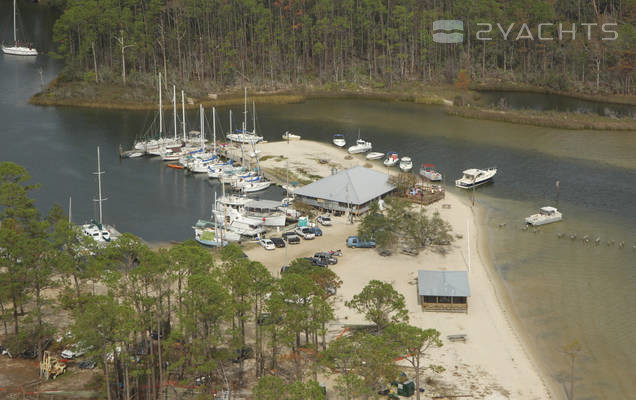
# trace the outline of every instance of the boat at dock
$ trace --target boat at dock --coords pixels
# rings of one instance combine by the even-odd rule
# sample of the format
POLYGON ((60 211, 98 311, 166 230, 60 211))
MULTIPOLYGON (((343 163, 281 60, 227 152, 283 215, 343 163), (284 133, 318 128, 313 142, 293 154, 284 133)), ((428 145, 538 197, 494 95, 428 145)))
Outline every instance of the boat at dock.
POLYGON ((242 129, 236 129, 236 131, 232 133, 231 127, 230 129, 230 133, 226 135, 227 139, 233 142, 244 144, 254 144, 262 141, 264 137, 256 135, 256 129, 255 125, 256 121, 255 112, 255 106, 253 102, 253 113, 252 111, 253 122, 252 131, 247 131, 247 90, 245 87, 244 102, 244 119, 242 129))
POLYGON ((398 164, 399 160, 399 157, 397 152, 388 152, 384 161, 384 165, 388 167, 394 166, 394 165, 398 164))
POLYGON ((372 148, 372 143, 366 141, 362 139, 358 139, 355 145, 348 148, 348 153, 353 154, 364 153, 370 151, 372 148))
POLYGON ((300 140, 302 136, 294 134, 288 131, 287 131, 282 135, 282 139, 285 140, 289 141, 292 140, 300 140))
POLYGON ((219 233, 217 226, 214 222, 203 220, 198 220, 196 224, 193 227, 195 234, 194 240, 203 245, 211 247, 222 247, 227 245, 231 241, 240 241, 240 235, 232 232, 223 232, 219 233))
POLYGON ((462 178, 456 180, 456 187, 466 189, 480 186, 493 181, 494 177, 497 173, 497 169, 493 167, 482 170, 473 168, 471 169, 464 170, 462 178))
POLYGON ((369 160, 376 160, 380 159, 384 157, 384 153, 378 152, 371 152, 366 155, 366 159, 369 160))
POLYGON ((217 224, 224 226, 227 231, 236 233, 242 236, 253 237, 258 236, 264 232, 263 223, 262 219, 258 219, 248 218, 243 215, 237 210, 233 208, 218 204, 213 211, 214 219, 217 224))
POLYGON ((410 157, 402 157, 400 160, 399 167, 403 172, 407 172, 411 171, 413 165, 410 157))
POLYGON ((346 144, 345 136, 342 134, 334 134, 333 136, 333 140, 332 141, 335 146, 343 148, 346 144))
POLYGON ((532 215, 526 218, 525 219, 526 224, 537 226, 543 225, 555 222, 562 221, 562 214, 554 207, 549 206, 545 206, 540 208, 540 212, 532 215))
POLYGON ((31 43, 22 43, 17 40, 17 34, 16 15, 17 11, 16 7, 16 0, 13 0, 13 45, 8 46, 3 43, 1 47, 3 52, 4 53, 9 55, 24 56, 38 56, 38 51, 33 47, 31 43))
POLYGON ((262 220, 263 226, 280 227, 284 227, 287 218, 287 214, 278 208, 282 206, 280 201, 266 200, 248 200, 240 209, 240 210, 246 218, 253 218, 255 221, 262 220))
POLYGON ((421 176, 431 181, 441 181, 442 179, 442 175, 438 172, 434 170, 435 165, 433 164, 429 164, 425 163, 421 165, 421 167, 419 173, 421 176))

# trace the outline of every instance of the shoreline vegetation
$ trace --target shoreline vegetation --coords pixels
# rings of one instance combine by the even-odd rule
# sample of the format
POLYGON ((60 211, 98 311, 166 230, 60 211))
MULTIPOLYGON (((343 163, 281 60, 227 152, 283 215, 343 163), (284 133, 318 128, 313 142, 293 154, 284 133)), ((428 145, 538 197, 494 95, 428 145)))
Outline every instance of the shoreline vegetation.
MULTIPOLYGON (((443 105, 449 115, 467 118, 490 120, 562 129, 585 130, 608 130, 629 131, 636 130, 636 120, 627 118, 620 119, 591 114, 515 109, 502 110, 480 102, 480 92, 497 91, 512 91, 550 94, 613 104, 636 105, 636 96, 602 95, 595 95, 554 91, 550 89, 523 84, 498 83, 472 83, 469 90, 462 90, 450 85, 422 85, 398 86, 390 90, 377 89, 368 87, 347 88, 319 87, 284 88, 277 90, 259 90, 250 92, 250 97, 256 104, 288 104, 299 103, 312 99, 329 98, 340 99, 351 98, 386 101, 399 101, 427 105, 443 105), (463 98, 464 106, 453 106, 457 98, 463 98)), ((30 98, 29 103, 33 105, 75 107, 126 110, 156 110, 155 88, 132 84, 127 86, 108 84, 98 84, 78 81, 64 82, 58 77, 44 89, 30 98)), ((192 109, 197 108, 201 103, 204 107, 241 106, 244 100, 242 91, 237 88, 218 93, 208 93, 206 97, 187 97, 185 108, 192 109)), ((165 104, 164 109, 171 109, 171 104, 165 104)))

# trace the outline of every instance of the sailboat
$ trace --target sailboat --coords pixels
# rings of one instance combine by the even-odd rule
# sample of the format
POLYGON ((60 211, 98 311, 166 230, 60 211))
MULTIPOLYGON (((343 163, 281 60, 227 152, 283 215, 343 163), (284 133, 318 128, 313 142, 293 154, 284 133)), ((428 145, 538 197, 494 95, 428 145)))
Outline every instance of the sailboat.
POLYGON ((18 42, 17 37, 16 14, 16 0, 13 0, 13 46, 7 46, 2 44, 2 49, 3 53, 11 55, 26 56, 37 56, 38 54, 37 50, 29 43, 18 42))
POLYGON ((111 231, 113 228, 103 225, 103 219, 102 202, 107 199, 102 197, 102 192, 101 175, 105 172, 101 170, 100 149, 98 145, 97 150, 97 161, 98 169, 95 173, 98 177, 98 198, 93 200, 99 204, 99 222, 92 220, 90 223, 82 225, 82 231, 85 235, 90 237, 99 244, 105 244, 111 241, 111 231))
POLYGON ((157 139, 151 138, 135 142, 134 146, 135 150, 141 150, 150 155, 159 156, 168 152, 167 150, 173 151, 179 149, 182 145, 181 141, 176 138, 169 138, 163 137, 163 112, 162 95, 161 72, 158 76, 159 98, 159 136, 157 139))
POLYGON ((244 102, 244 120, 243 124, 242 129, 238 129, 233 134, 232 132, 227 135, 227 139, 233 142, 248 144, 252 144, 257 143, 263 140, 262 136, 256 136, 255 119, 255 106, 253 102, 253 128, 251 132, 247 130, 247 90, 245 87, 244 102))

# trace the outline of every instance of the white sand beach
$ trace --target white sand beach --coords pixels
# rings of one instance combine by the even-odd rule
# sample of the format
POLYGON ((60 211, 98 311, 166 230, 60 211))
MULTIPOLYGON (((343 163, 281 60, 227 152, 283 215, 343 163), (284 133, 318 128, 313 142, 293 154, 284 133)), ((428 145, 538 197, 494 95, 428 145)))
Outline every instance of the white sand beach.
MULTIPOLYGON (((341 332, 345 324, 365 323, 363 316, 345 307, 343 303, 357 293, 372 279, 390 282, 406 299, 411 324, 424 328, 435 328, 441 332, 445 346, 430 352, 429 363, 441 365, 447 370, 439 375, 429 371, 424 376, 433 378, 434 384, 428 387, 424 397, 451 395, 467 395, 461 398, 490 399, 539 399, 559 398, 548 384, 524 341, 518 324, 507 303, 505 295, 493 268, 484 256, 486 236, 479 228, 477 212, 453 193, 447 193, 444 200, 427 207, 430 213, 437 211, 452 225, 454 233, 464 235, 453 243, 451 251, 444 255, 427 250, 416 256, 397 254, 382 258, 374 249, 346 249, 345 238, 356 232, 356 227, 343 218, 335 218, 333 226, 323 228, 324 236, 284 249, 266 251, 258 246, 245 250, 250 258, 262 262, 276 277, 281 266, 295 258, 313 255, 317 251, 341 248, 344 252, 337 265, 330 266, 344 282, 336 297, 336 319, 329 328, 329 337, 333 338, 341 332), (424 312, 418 304, 416 277, 419 269, 442 270, 468 270, 471 295, 468 301, 468 313, 424 312), (466 342, 449 342, 446 335, 466 334, 466 342), (467 259, 470 247, 470 264, 467 259)), ((284 168, 287 162, 291 170, 301 168, 308 174, 325 176, 331 173, 331 167, 344 168, 368 163, 360 154, 345 161, 346 152, 328 144, 302 140, 289 142, 260 143, 261 157, 272 156, 261 163, 263 168, 284 168), (319 164, 318 159, 328 159, 328 164, 319 164)), ((388 171, 380 162, 370 162, 377 170, 388 171)))

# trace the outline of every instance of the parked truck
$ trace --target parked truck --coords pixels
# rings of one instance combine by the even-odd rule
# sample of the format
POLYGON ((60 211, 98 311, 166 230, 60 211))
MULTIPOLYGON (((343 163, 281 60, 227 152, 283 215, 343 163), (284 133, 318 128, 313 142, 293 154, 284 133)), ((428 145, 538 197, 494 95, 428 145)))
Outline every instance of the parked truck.
POLYGON ((347 247, 354 248, 375 248, 376 244, 374 240, 363 241, 360 237, 356 236, 349 236, 347 239, 347 247))

